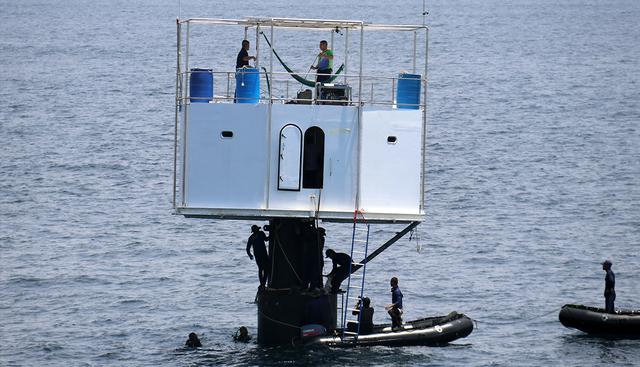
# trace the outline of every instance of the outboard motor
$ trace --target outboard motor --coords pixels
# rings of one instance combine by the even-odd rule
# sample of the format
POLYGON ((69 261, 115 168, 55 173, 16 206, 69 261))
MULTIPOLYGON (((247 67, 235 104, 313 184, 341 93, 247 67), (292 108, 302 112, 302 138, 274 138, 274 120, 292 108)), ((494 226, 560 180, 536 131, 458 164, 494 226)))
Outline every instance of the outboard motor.
POLYGON ((321 325, 317 324, 310 324, 306 325, 301 326, 301 338, 303 342, 305 342, 316 337, 326 335, 327 331, 325 327, 321 325))

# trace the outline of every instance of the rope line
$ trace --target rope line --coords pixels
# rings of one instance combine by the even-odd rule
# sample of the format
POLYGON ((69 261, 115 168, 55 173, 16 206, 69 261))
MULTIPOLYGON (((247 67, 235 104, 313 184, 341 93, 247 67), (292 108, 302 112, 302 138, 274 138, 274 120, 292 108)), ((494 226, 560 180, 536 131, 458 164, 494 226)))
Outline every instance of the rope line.
POLYGON ((275 323, 276 323, 293 328, 298 329, 301 327, 291 324, 281 321, 274 319, 259 311, 260 314, 267 319, 275 323))
POLYGON ((285 251, 284 250, 279 240, 278 231, 276 228, 275 235, 275 240, 281 251, 284 256, 285 259, 289 265, 294 274, 300 283, 302 283, 302 280, 298 275, 295 269, 288 258, 285 251))
POLYGON ((558 312, 561 308, 556 308, 552 310, 541 315, 539 315, 526 319, 522 320, 508 321, 504 322, 494 321, 493 322, 481 321, 476 319, 472 319, 476 324, 477 325, 479 323, 483 323, 489 325, 510 325, 522 323, 527 323, 537 319, 539 319, 554 313, 558 312))

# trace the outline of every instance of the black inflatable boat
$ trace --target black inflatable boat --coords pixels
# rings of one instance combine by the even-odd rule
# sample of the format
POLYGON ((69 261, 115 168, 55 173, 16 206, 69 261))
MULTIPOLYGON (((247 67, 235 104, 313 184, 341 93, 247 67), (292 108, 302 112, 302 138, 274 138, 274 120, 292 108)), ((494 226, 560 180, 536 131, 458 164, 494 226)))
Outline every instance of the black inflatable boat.
POLYGON ((390 324, 378 325, 374 326, 373 333, 365 335, 359 335, 355 343, 353 338, 346 338, 344 341, 340 336, 342 331, 337 329, 337 335, 331 336, 322 336, 311 339, 307 344, 318 344, 342 347, 383 345, 386 346, 404 346, 427 345, 433 346, 444 345, 454 340, 468 336, 473 331, 473 321, 464 314, 460 314, 454 311, 447 315, 420 319, 408 322, 403 324, 402 328, 393 331, 390 324))
POLYGON ((559 314, 559 320, 565 327, 574 328, 589 334, 598 336, 614 338, 640 338, 640 310, 620 310, 613 313, 608 313, 602 308, 591 307, 580 305, 567 304, 562 307, 559 314))

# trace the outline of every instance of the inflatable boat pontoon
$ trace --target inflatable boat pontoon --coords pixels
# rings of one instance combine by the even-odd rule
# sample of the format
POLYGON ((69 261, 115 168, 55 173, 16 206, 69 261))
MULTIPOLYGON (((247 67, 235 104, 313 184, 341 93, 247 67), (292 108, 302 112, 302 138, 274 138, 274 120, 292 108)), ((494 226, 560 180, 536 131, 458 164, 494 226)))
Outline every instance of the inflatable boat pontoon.
POLYGON ((460 338, 468 336, 473 331, 473 321, 464 314, 460 314, 454 311, 445 316, 425 318, 407 322, 399 330, 393 331, 390 324, 376 325, 371 334, 363 335, 359 335, 354 343, 353 337, 341 339, 341 330, 336 331, 338 335, 332 336, 321 336, 310 340, 307 344, 318 344, 342 347, 383 345, 388 346, 443 345, 460 338))
POLYGON ((567 304, 562 307, 559 314, 559 320, 565 327, 574 328, 589 334, 594 335, 613 338, 640 338, 640 310, 620 310, 613 313, 607 313, 604 309, 580 305, 567 304))

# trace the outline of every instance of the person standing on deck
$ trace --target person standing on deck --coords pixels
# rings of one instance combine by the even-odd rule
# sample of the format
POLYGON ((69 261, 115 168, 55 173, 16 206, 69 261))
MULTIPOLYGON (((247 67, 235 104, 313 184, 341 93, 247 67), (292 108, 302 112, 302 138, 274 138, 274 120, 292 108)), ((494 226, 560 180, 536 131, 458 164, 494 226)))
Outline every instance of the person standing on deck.
POLYGON ((246 251, 250 259, 254 259, 255 254, 255 260, 258 266, 258 272, 260 284, 260 288, 264 289, 270 274, 270 260, 264 242, 270 239, 261 231, 259 226, 253 224, 251 228, 252 233, 247 242, 246 251), (251 247, 253 247, 254 256, 251 253, 251 247))
POLYGON ((323 83, 329 80, 331 76, 333 64, 333 51, 330 49, 328 49, 328 44, 326 40, 321 40, 319 46, 321 51, 318 55, 318 63, 310 68, 317 70, 316 83, 323 83))
POLYGON ((615 288, 615 275, 611 269, 613 263, 609 260, 605 260, 602 264, 602 269, 606 271, 604 296, 605 298, 605 309, 607 313, 614 313, 614 302, 616 297, 615 288))
POLYGON ((391 290, 392 296, 392 303, 385 307, 391 317, 392 321, 392 330, 398 330, 402 325, 402 318, 401 316, 403 312, 403 296, 398 285, 398 280, 396 277, 392 277, 390 281, 391 290))
POLYGON ((256 60, 256 56, 251 56, 247 53, 250 47, 250 42, 247 40, 243 40, 242 43, 242 47, 237 56, 236 65, 236 69, 241 68, 245 66, 249 66, 249 60, 256 60))

